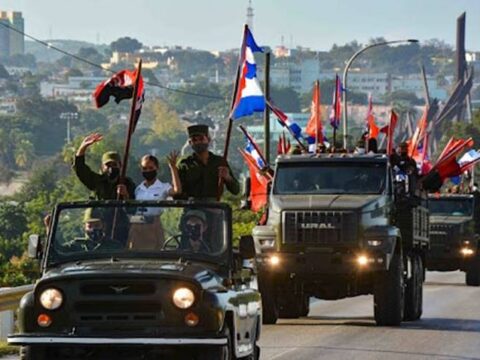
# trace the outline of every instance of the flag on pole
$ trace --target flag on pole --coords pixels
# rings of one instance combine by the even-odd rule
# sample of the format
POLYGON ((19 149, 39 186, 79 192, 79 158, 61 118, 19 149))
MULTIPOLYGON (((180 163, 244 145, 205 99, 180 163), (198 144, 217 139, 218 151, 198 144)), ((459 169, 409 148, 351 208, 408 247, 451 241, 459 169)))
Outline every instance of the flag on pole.
POLYGON ((394 133, 398 119, 398 117, 396 113, 392 110, 391 109, 390 121, 389 125, 385 126, 384 127, 380 129, 380 132, 384 133, 387 138, 387 146, 386 151, 387 155, 391 155, 393 151, 394 133))
POLYGON ((409 144, 409 148, 408 152, 411 157, 415 156, 416 155, 418 151, 418 147, 419 143, 424 136, 424 135, 427 130, 427 125, 428 106, 425 106, 423 114, 418 123, 415 131, 409 144))
POLYGON ((244 34, 240 55, 237 86, 235 90, 235 99, 231 111, 230 117, 235 120, 242 117, 251 115, 255 112, 263 112, 265 109, 265 99, 259 83, 257 79, 257 72, 254 54, 256 52, 264 52, 256 43, 250 30, 247 25, 245 25, 244 34))
POLYGON ((246 141, 247 143, 245 148, 245 152, 249 154, 255 161, 259 169, 262 169, 266 167, 266 164, 262 156, 257 149, 259 149, 257 145, 253 143, 253 139, 246 137, 246 141))
POLYGON ((257 212, 261 210, 265 207, 267 203, 268 193, 268 186, 271 180, 270 181, 269 177, 261 173, 255 160, 251 156, 251 155, 242 150, 239 150, 242 156, 249 169, 250 177, 250 190, 249 199, 251 202, 251 211, 257 212))
POLYGON ((368 107, 366 121, 366 140, 372 139, 377 139, 378 136, 381 130, 378 127, 375 122, 375 116, 373 112, 373 102, 371 93, 369 93, 368 100, 368 107))
MULTIPOLYGON (((133 71, 127 70, 123 70, 113 75, 113 76, 99 84, 93 94, 94 101, 97 108, 100 108, 107 104, 112 96, 117 104, 124 99, 131 99, 133 96, 133 90, 137 75, 137 70, 133 71)), ((135 114, 133 131, 134 130, 138 121, 144 100, 145 91, 144 88, 144 84, 142 76, 140 75, 137 93, 137 100, 135 108, 135 114)))
POLYGON ((335 86, 333 94, 332 106, 330 114, 330 122, 331 126, 335 129, 339 129, 338 128, 340 124, 341 112, 341 93, 343 89, 342 85, 339 77, 337 73, 335 81, 335 86))
POLYGON ((267 105, 277 118, 277 119, 279 123, 282 127, 288 128, 291 134, 298 139, 302 139, 302 130, 300 126, 289 118, 286 114, 282 112, 279 108, 275 106, 270 102, 267 101, 267 105))
POLYGON ((466 153, 460 158, 458 162, 461 167, 462 173, 466 171, 470 171, 480 159, 480 151, 472 149, 466 153))
POLYGON ((320 88, 318 80, 314 86, 312 95, 311 112, 310 118, 307 124, 306 130, 305 132, 310 136, 318 140, 319 143, 323 143, 323 133, 321 117, 320 98, 320 88))

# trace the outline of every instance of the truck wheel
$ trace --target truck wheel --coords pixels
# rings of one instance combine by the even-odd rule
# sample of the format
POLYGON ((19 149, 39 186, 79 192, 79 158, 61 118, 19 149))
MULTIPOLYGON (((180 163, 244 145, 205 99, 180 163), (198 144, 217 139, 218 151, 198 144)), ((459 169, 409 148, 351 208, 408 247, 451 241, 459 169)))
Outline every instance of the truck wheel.
POLYGON ((480 255, 477 254, 468 268, 467 272, 466 273, 466 284, 469 286, 480 286, 480 255))
POLYGON ((46 352, 46 348, 41 346, 33 346, 29 345, 31 346, 21 346, 19 355, 20 359, 21 360, 45 360, 47 359, 46 352))
POLYGON ((304 314, 306 310, 305 301, 305 294, 295 294, 292 289, 292 291, 287 293, 282 293, 282 298, 280 299, 279 310, 279 317, 282 318, 294 319, 298 318, 304 314))
POLYGON ((261 277, 259 280, 259 288, 262 298, 262 323, 267 325, 276 323, 279 317, 279 313, 278 304, 276 298, 276 294, 271 282, 267 284, 267 279, 261 277))
POLYGON ((423 264, 421 259, 419 255, 413 254, 411 258, 412 274, 411 278, 406 281, 405 297, 404 321, 414 321, 420 319, 423 311, 423 284, 424 280, 423 275, 423 264))
POLYGON ((374 285, 374 316, 377 325, 384 326, 399 326, 403 318, 404 304, 404 284, 403 263, 402 254, 395 253, 391 261, 389 270, 377 274, 374 285))
POLYGON ((310 297, 306 295, 303 298, 300 316, 305 317, 307 317, 310 311, 310 297))

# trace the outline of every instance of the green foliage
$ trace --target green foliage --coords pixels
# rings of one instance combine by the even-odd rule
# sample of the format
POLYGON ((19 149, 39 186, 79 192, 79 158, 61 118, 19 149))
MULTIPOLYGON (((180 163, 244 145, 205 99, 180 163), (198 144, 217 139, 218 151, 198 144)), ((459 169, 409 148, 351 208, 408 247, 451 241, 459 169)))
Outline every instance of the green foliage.
POLYGON ((300 96, 293 88, 287 87, 280 88, 278 87, 271 87, 271 97, 274 101, 276 105, 277 104, 281 107, 283 111, 288 112, 300 112, 301 110, 300 96))
POLYGON ((135 39, 128 37, 122 37, 111 43, 110 46, 111 50, 120 52, 133 53, 138 50, 142 48, 142 43, 135 39))

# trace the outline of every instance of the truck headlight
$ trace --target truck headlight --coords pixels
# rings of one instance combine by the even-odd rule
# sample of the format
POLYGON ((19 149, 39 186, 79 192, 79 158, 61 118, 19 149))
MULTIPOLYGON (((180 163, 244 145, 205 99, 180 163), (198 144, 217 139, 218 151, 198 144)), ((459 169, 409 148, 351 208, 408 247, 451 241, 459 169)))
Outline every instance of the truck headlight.
POLYGON ((475 251, 473 249, 466 247, 462 248, 461 251, 462 255, 466 256, 470 256, 474 255, 475 251))
POLYGON ((383 241, 381 240, 371 239, 373 240, 367 240, 367 242, 368 246, 377 247, 382 245, 383 241))
POLYGON ((39 299, 41 304, 45 309, 52 310, 58 309, 62 304, 63 302, 63 297, 62 293, 58 290, 54 288, 51 288, 44 290, 41 294, 39 299))
POLYGON ((173 295, 173 302, 178 308, 183 309, 187 309, 192 306, 195 300, 195 296, 193 292, 193 291, 188 288, 184 287, 183 287, 176 290, 173 295))

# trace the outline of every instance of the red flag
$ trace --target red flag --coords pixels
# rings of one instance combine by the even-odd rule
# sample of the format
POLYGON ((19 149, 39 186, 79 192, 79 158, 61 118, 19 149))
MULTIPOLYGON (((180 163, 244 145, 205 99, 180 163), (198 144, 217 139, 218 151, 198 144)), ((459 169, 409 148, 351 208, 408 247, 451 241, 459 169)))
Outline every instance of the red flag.
POLYGON ((369 128, 368 134, 368 138, 371 139, 377 139, 380 130, 376 124, 375 122, 375 118, 373 114, 370 114, 368 118, 368 130, 369 128))
POLYGON ((409 156, 414 157, 417 153, 418 155, 418 146, 420 141, 424 136, 425 133, 427 129, 427 125, 428 106, 425 106, 423 114, 418 123, 409 145, 409 151, 408 149, 409 156))
POLYGON ((448 178, 457 176, 461 175, 462 172, 460 166, 457 161, 455 157, 451 157, 448 161, 443 162, 441 165, 437 166, 437 170, 442 181, 443 181, 448 178))
MULTIPOLYGON (((97 86, 93 94, 93 95, 97 109, 102 107, 109 102, 111 96, 113 96, 115 101, 117 104, 124 99, 131 99, 133 96, 133 89, 137 75, 137 70, 133 71, 127 70, 123 70, 113 75, 111 78, 104 81, 97 86)), ((137 101, 135 111, 134 126, 133 131, 135 128, 140 114, 144 99, 144 85, 142 76, 140 75, 137 92, 137 101)))
POLYGON ((390 121, 389 125, 388 125, 381 129, 381 131, 385 133, 387 137, 387 155, 391 155, 393 151, 394 133, 398 118, 397 114, 392 110, 391 112, 390 121))
POLYGON ((248 154, 241 150, 240 151, 249 169, 250 175, 250 190, 249 199, 251 202, 251 211, 257 212, 261 210, 265 207, 267 203, 269 179, 265 176, 261 174, 256 164, 254 159, 248 154))
POLYGON ((323 133, 321 117, 320 100, 320 88, 319 83, 317 80, 313 89, 311 108, 311 113, 310 118, 307 124, 306 131, 307 134, 315 139, 317 139, 319 143, 323 143, 323 133))

